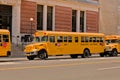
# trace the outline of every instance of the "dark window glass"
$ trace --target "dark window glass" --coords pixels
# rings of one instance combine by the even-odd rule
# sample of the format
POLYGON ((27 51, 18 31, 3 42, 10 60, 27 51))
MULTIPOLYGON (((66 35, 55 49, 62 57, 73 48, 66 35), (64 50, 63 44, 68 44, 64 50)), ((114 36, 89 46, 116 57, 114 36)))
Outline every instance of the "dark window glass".
POLYGON ((84 32, 84 11, 80 11, 80 31, 83 32, 84 32))
POLYGON ((103 42, 103 38, 101 36, 100 38, 100 42, 103 42))
POLYGON ((89 39, 89 42, 92 42, 93 41, 91 36, 89 39))
POLYGON ((58 36, 57 38, 57 42, 63 42, 63 37, 62 36, 58 36))
POLYGON ((75 37, 75 42, 78 42, 78 37, 75 37))
POLYGON ((37 30, 43 30, 43 5, 37 5, 37 30))
POLYGON ((7 35, 3 35, 3 42, 9 42, 9 36, 7 35))
POLYGON ((41 37, 35 37, 33 40, 33 41, 38 42, 40 42, 41 37))
POLYGON ((48 36, 45 36, 41 37, 41 42, 47 42, 48 40, 48 36))
POLYGON ((76 10, 72 10, 72 32, 76 32, 76 19, 77 13, 76 15, 76 10))
POLYGON ((55 36, 50 36, 49 38, 50 42, 55 42, 55 36))
POLYGON ((12 24, 12 7, 13 6, 9 5, 0 4, 0 29, 8 29, 12 34, 12 26, 11 28, 12 24))
POLYGON ((119 45, 120 44, 120 40, 118 40, 119 45))
POLYGON ((88 42, 89 40, 89 38, 87 37, 85 37, 85 42, 88 42))
POLYGON ((93 36, 93 42, 96 42, 97 41, 95 36, 94 38, 93 36))
POLYGON ((64 37, 64 42, 67 42, 67 37, 64 37))
POLYGON ((72 37, 70 36, 68 36, 68 42, 72 42, 72 37))
POLYGON ((81 40, 81 42, 84 42, 84 37, 82 35, 81 40))
POLYGON ((98 37, 96 38, 97 42, 100 42, 100 38, 98 37))
POLYGON ((52 25, 53 19, 53 7, 49 6, 47 8, 47 30, 52 30, 52 27, 53 23, 52 25))

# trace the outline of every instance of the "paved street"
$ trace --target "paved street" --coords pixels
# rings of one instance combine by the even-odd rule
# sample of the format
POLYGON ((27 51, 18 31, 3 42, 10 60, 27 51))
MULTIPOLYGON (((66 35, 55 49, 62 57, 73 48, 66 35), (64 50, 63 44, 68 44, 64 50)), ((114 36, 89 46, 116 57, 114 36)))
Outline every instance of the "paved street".
POLYGON ((85 59, 81 58, 75 59, 71 59, 71 58, 67 56, 62 56, 64 57, 51 57, 46 60, 41 60, 37 59, 32 61, 30 61, 23 57, 24 58, 0 58, 0 80, 119 80, 120 70, 120 56, 118 57, 103 57, 105 58, 97 57, 87 58, 85 59))

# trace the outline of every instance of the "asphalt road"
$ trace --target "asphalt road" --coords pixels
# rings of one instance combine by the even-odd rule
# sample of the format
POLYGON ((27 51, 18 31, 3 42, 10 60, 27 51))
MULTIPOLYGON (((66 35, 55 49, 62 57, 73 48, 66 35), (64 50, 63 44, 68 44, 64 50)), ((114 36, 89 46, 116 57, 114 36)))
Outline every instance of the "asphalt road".
POLYGON ((106 57, 102 58, 100 57, 84 58, 86 59, 80 58, 76 59, 72 59, 66 56, 67 57, 63 56, 65 57, 50 57, 49 59, 45 60, 41 60, 37 59, 32 61, 30 61, 25 58, 0 58, 0 80, 120 80, 120 56, 118 57, 106 57))

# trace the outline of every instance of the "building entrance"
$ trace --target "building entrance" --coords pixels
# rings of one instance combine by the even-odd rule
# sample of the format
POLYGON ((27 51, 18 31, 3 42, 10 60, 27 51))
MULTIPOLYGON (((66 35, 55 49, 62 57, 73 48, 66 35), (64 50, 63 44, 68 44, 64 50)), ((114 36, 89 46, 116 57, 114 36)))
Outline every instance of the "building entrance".
POLYGON ((0 5, 0 29, 8 29, 12 34, 12 6, 6 5, 0 5))

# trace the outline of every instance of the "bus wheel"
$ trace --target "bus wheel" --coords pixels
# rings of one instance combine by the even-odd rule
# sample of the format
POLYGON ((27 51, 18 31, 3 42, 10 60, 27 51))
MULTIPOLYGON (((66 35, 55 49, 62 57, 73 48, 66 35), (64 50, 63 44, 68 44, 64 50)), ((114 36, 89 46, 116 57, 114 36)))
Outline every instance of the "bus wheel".
POLYGON ((113 49, 112 52, 112 56, 117 56, 118 54, 117 50, 115 49, 113 49))
POLYGON ((27 59, 30 60, 34 60, 35 57, 33 56, 27 56, 27 59))
POLYGON ((42 59, 46 59, 47 58, 47 54, 46 51, 42 50, 44 51, 40 51, 38 54, 38 58, 42 59))
POLYGON ((100 53, 100 57, 104 57, 104 53, 100 53))
POLYGON ((90 57, 90 51, 87 49, 85 49, 83 55, 82 53, 81 57, 84 58, 90 57))
POLYGON ((78 55, 76 54, 71 54, 71 56, 70 54, 71 58, 78 58, 78 55))

